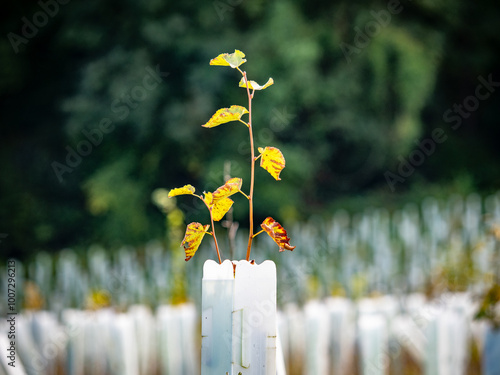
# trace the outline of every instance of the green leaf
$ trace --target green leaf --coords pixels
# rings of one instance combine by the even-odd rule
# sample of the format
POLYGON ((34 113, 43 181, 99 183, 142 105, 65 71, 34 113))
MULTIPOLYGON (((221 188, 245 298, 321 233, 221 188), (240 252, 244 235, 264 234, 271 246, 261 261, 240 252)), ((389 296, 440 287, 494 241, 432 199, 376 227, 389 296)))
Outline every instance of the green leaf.
POLYGON ((246 62, 246 59, 244 59, 245 55, 244 53, 238 50, 235 50, 235 52, 231 54, 227 53, 224 53, 219 55, 215 58, 211 60, 210 61, 210 65, 227 66, 231 66, 231 68, 235 68, 240 66, 241 65, 246 62))
MULTIPOLYGON (((262 86, 260 85, 256 82, 252 80, 248 81, 248 85, 250 89, 257 90, 262 90, 274 84, 274 82, 273 78, 269 78, 267 82, 262 86)), ((242 78, 239 83, 239 87, 241 87, 246 88, 247 86, 244 78, 242 78)))
POLYGON ((248 113, 248 110, 244 107, 236 105, 233 105, 229 108, 222 108, 218 110, 211 118, 208 122, 201 126, 208 128, 211 128, 219 125, 225 123, 233 121, 238 121, 243 115, 248 113))

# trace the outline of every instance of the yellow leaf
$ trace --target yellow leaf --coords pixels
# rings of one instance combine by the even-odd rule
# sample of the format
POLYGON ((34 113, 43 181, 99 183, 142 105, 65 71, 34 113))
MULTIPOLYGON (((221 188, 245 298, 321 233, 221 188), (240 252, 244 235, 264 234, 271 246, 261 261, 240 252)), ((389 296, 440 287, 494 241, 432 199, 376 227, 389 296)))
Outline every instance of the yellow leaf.
POLYGON ((261 154, 260 166, 270 173, 276 180, 281 180, 279 176, 281 171, 285 168, 285 159, 283 155, 279 149, 274 147, 267 147, 263 148, 259 147, 258 149, 261 154))
POLYGON ((245 55, 244 53, 238 50, 235 50, 235 52, 231 54, 227 53, 224 53, 219 55, 215 58, 211 60, 210 61, 210 65, 226 66, 230 66, 233 68, 235 68, 241 65, 246 62, 246 59, 244 59, 245 55))
POLYGON ((206 204, 209 208, 213 205, 213 194, 210 192, 204 192, 204 197, 203 199, 206 204))
POLYGON ((204 236, 208 232, 209 225, 203 226, 201 223, 193 222, 188 225, 186 229, 185 236, 181 244, 184 247, 186 256, 185 260, 187 261, 192 258, 198 249, 204 236))
POLYGON ((225 197, 225 198, 214 200, 212 207, 211 205, 212 216, 214 221, 220 221, 229 210, 232 206, 234 202, 229 198, 225 197))
POLYGON ((169 198, 180 195, 193 195, 195 192, 195 188, 191 185, 186 185, 180 188, 171 189, 168 195, 169 198))
POLYGON ((208 122, 201 126, 208 128, 211 128, 219 125, 225 123, 232 121, 237 121, 245 114, 249 111, 244 107, 236 105, 233 105, 229 108, 222 108, 218 110, 211 118, 208 122))
POLYGON ((220 221, 229 210, 234 202, 230 199, 228 197, 236 193, 240 190, 242 183, 242 178, 231 178, 222 186, 217 189, 214 193, 208 192, 204 193, 204 197, 203 199, 206 204, 211 212, 214 221, 220 221))
MULTIPOLYGON (((269 78, 267 82, 262 86, 260 85, 256 82, 252 80, 248 81, 248 86, 250 89, 257 90, 262 90, 268 87, 273 84, 274 84, 274 80, 271 78, 269 78)), ((239 83, 239 87, 247 88, 245 81, 244 78, 242 78, 239 83)))
POLYGON ((262 229, 278 244, 280 252, 287 250, 293 251, 296 247, 289 244, 290 239, 287 235, 286 230, 277 222, 271 217, 267 217, 261 225, 262 229))
POLYGON ((213 194, 213 199, 215 200, 220 199, 231 196, 239 191, 240 191, 242 184, 242 179, 240 178, 231 178, 222 186, 217 189, 213 194))

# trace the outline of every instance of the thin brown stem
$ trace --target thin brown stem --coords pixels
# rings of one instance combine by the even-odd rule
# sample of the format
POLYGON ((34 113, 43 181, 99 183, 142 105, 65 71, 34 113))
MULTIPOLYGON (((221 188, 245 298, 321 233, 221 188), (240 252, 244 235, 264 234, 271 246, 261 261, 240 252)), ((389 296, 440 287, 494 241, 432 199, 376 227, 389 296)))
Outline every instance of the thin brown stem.
POLYGON ((221 264, 222 263, 220 253, 218 244, 217 239, 215 233, 215 229, 213 217, 211 210, 208 211, 210 211, 210 215, 212 230, 212 236, 214 240, 215 247, 218 258, 219 264, 221 264))
POLYGON ((248 125, 250 142, 251 154, 251 168, 250 191, 248 196, 249 204, 249 236, 246 256, 246 260, 249 261, 253 237, 254 226, 253 225, 253 198, 254 186, 255 164, 255 155, 253 135, 252 126, 252 105, 253 91, 251 95, 248 80, 245 72, 243 72, 248 98, 248 108, 249 114, 248 125))
POLYGON ((209 212, 211 222, 212 232, 212 236, 214 240, 215 247, 219 263, 220 264, 222 263, 220 253, 218 244, 215 232, 215 227, 212 212, 211 208, 209 206, 205 200, 200 196, 198 196, 204 203, 206 206, 209 212))

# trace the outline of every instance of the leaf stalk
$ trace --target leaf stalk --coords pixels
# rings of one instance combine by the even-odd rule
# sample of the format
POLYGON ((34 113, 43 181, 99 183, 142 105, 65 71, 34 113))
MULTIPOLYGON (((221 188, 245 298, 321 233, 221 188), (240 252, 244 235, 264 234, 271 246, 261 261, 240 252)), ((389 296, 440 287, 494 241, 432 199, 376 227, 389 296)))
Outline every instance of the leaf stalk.
POLYGON ((212 210, 204 199, 201 198, 201 196, 198 196, 205 204, 209 212, 211 222, 212 232, 213 233, 211 233, 214 240, 214 243, 218 259, 220 265, 222 262, 221 257, 216 235, 215 232, 215 227, 213 217, 212 210))

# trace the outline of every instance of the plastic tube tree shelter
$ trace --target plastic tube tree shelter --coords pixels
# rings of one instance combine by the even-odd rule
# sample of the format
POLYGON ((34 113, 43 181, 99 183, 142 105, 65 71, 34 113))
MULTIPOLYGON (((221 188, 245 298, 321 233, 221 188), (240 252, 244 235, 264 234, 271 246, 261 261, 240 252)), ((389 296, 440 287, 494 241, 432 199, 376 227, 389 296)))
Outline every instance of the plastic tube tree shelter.
POLYGON ((265 261, 259 265, 245 261, 233 262, 226 260, 220 265, 210 260, 204 263, 202 286, 203 291, 202 300, 202 375, 223 374, 269 374, 276 375, 276 268, 273 261, 265 261))

